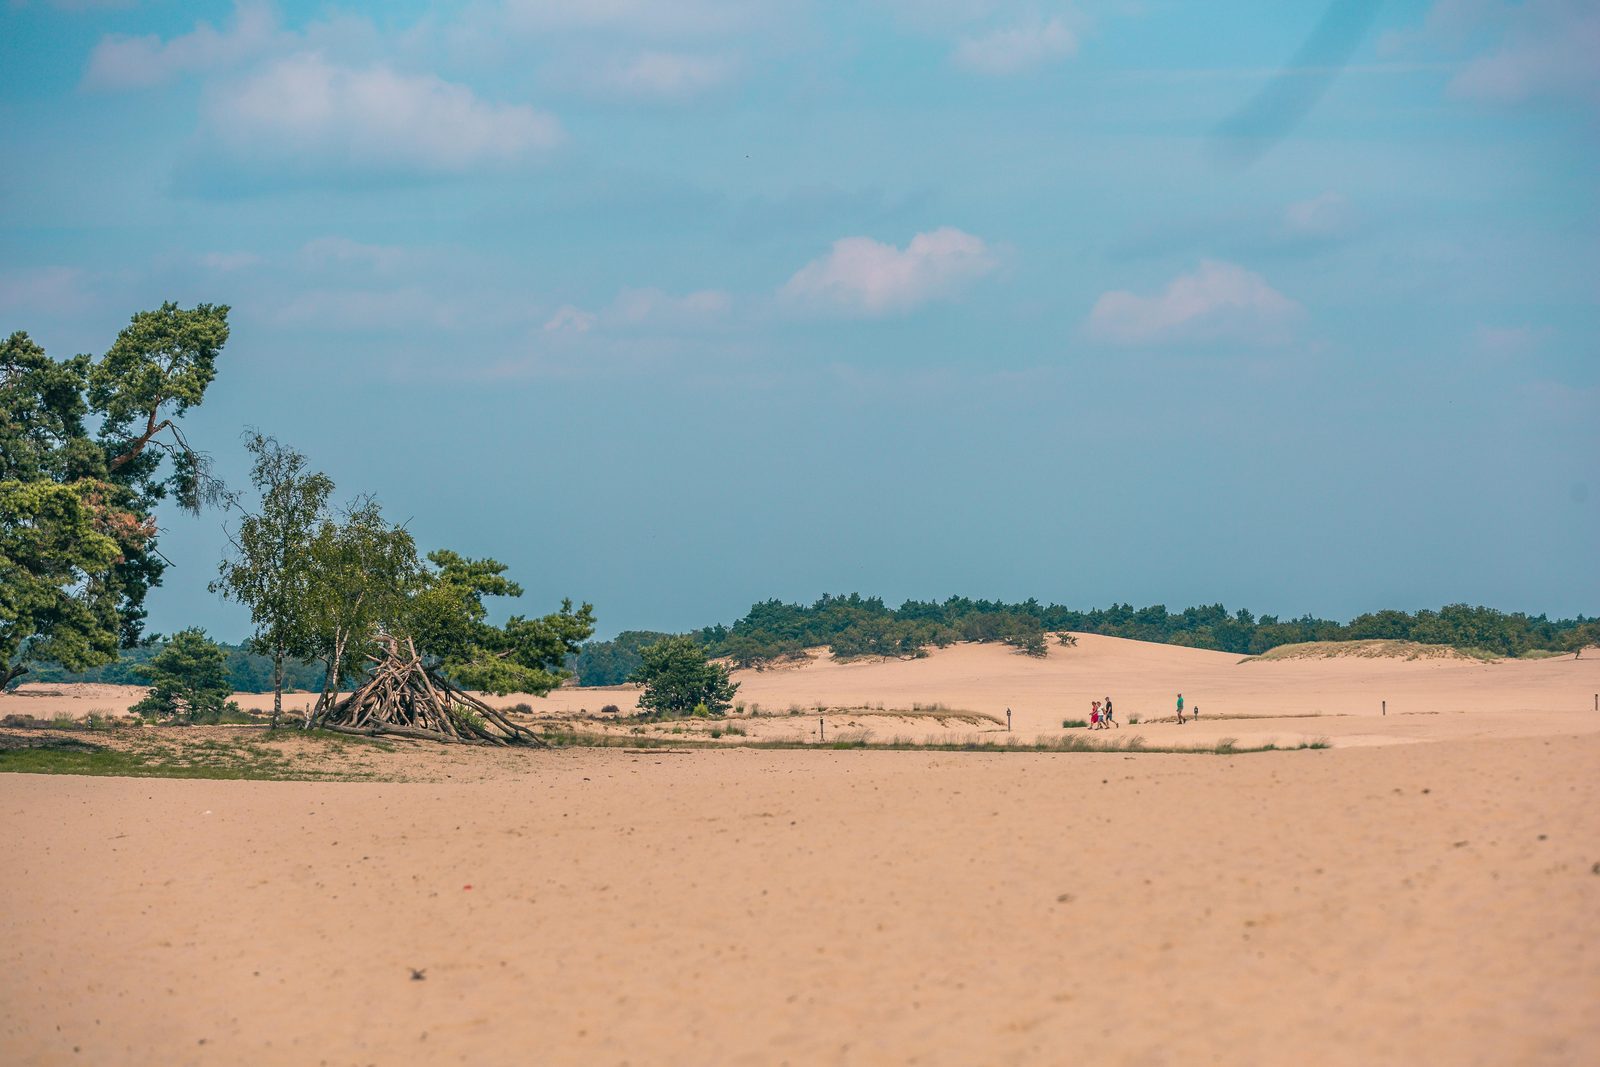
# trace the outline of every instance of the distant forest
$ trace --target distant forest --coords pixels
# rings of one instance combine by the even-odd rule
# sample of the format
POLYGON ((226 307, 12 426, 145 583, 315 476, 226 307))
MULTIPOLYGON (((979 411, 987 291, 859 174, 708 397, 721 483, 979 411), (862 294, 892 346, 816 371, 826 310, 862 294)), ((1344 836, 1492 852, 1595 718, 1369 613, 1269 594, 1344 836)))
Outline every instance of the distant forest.
MULTIPOLYGON (((18 683, 62 683, 85 682, 126 685, 148 685, 148 681, 135 670, 148 663, 164 646, 165 642, 159 640, 122 650, 117 662, 101 667, 75 672, 67 671, 55 664, 32 662, 28 673, 17 679, 18 683)), ((272 692, 272 659, 249 652, 242 646, 223 644, 228 682, 236 692, 272 692)), ((290 660, 285 663, 284 690, 320 691, 325 675, 324 664, 290 660)))
MULTIPOLYGON (((1558 620, 1460 604, 1412 613, 1389 610, 1360 615, 1346 624, 1307 616, 1287 620, 1240 610, 1231 613, 1220 603, 1171 612, 1163 604, 1140 608, 1127 604, 1086 611, 1030 600, 1017 604, 952 596, 943 602, 908 600, 896 610, 877 597, 826 595, 809 606, 772 600, 756 604, 737 623, 704 628, 694 634, 713 656, 729 657, 739 667, 759 667, 798 655, 806 648, 826 646, 840 659, 867 656, 914 657, 959 641, 1006 643, 1024 654, 1045 655, 1049 633, 1074 631, 1253 655, 1292 642, 1394 639, 1449 646, 1501 656, 1516 656, 1539 650, 1558 652, 1600 641, 1600 621, 1586 617, 1558 620)), ((664 635, 631 630, 610 641, 590 641, 569 665, 584 685, 621 685, 638 664, 638 649, 664 635)))
MULTIPOLYGON (((1045 655, 1048 635, 1069 630, 1251 655, 1291 643, 1367 639, 1407 640, 1502 656, 1517 656, 1537 651, 1563 652, 1600 641, 1600 620, 1584 617, 1560 620, 1458 604, 1414 613, 1388 610, 1361 615, 1344 624, 1308 616, 1287 620, 1209 605, 1172 612, 1161 604, 1137 609, 1127 604, 1086 611, 1030 600, 1018 604, 953 597, 942 602, 909 600, 897 608, 889 608, 880 597, 826 595, 809 606, 770 600, 753 605, 748 614, 730 626, 718 625, 692 632, 712 656, 729 658, 739 667, 761 667, 797 656, 809 647, 827 647, 839 658, 925 656, 929 649, 964 641, 1008 644, 1022 654, 1045 655)), ((609 641, 589 641, 566 664, 581 685, 622 685, 640 664, 640 649, 669 634, 651 631, 625 631, 609 641)), ((156 642, 124 651, 118 663, 84 672, 68 672, 49 664, 36 664, 19 682, 91 682, 145 684, 134 668, 149 661, 162 646, 156 642)), ((228 680, 237 692, 263 692, 271 690, 271 660, 226 644, 228 680)), ((286 665, 285 688, 315 691, 322 687, 323 665, 292 661, 286 665)))

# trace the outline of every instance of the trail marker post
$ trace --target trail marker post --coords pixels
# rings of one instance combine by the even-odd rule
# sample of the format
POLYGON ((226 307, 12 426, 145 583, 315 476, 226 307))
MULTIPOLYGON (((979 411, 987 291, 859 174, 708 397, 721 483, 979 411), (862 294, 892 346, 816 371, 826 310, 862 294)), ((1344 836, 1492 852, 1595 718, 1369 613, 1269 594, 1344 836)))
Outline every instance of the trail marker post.
POLYGON ((825 725, 823 717, 819 716, 819 741, 825 741, 825 725))
POLYGON ((1382 714, 1386 717, 1386 700, 1382 700, 1382 714))
POLYGON ((1012 712, 1009 706, 1006 710, 1007 730, 1010 733, 1012 729, 1012 712))

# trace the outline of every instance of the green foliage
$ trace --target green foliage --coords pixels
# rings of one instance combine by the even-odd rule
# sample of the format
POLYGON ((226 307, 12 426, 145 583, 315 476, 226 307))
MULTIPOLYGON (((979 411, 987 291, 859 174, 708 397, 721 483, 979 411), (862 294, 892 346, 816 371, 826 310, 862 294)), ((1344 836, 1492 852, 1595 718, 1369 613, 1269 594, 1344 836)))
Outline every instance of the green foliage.
POLYGON ((302 650, 326 663, 324 699, 331 699, 341 679, 361 675, 374 637, 380 631, 402 631, 422 574, 413 538, 404 528, 387 523, 376 500, 362 497, 344 511, 343 522, 324 517, 306 551, 302 607, 307 635, 302 650))
POLYGON ((47 657, 77 668, 99 664, 115 658, 120 628, 115 596, 99 595, 123 551, 120 542, 104 528, 95 483, 0 480, 0 684, 9 683, 27 669, 19 663, 25 651, 29 657, 47 657))
POLYGON ((224 668, 226 655, 223 649, 207 637, 202 629, 192 628, 178 632, 141 672, 153 687, 148 697, 134 706, 133 711, 167 717, 175 717, 192 722, 219 715, 227 709, 230 690, 224 668))
POLYGON ((649 631, 625 631, 608 641, 591 641, 584 643, 567 665, 582 686, 611 686, 624 684, 642 663, 640 651, 644 646, 657 642, 669 634, 649 631))
POLYGON ((312 648, 308 573, 310 569, 313 533, 334 487, 327 475, 308 471, 305 456, 260 433, 251 433, 245 446, 255 458, 250 479, 260 495, 260 510, 245 515, 233 540, 234 555, 220 565, 218 578, 210 589, 249 608, 254 629, 250 644, 256 651, 272 657, 275 665, 274 689, 281 697, 281 667, 290 654, 309 656, 312 648))
POLYGON ((160 581, 165 564, 156 547, 155 506, 170 494, 189 510, 226 496, 221 485, 209 476, 206 457, 189 446, 176 419, 201 402, 228 334, 226 306, 200 305, 188 312, 170 303, 136 315, 100 361, 83 354, 58 362, 21 331, 0 342, 0 497, 0 685, 9 684, 27 670, 30 661, 52 660, 77 670, 112 663, 119 648, 134 645, 141 634, 146 592, 160 581))
POLYGON ((507 566, 491 559, 473 560, 442 549, 427 556, 432 568, 422 573, 417 592, 410 598, 402 625, 404 634, 412 638, 421 652, 438 660, 448 676, 463 686, 499 694, 525 692, 544 696, 570 675, 563 664, 578 653, 580 644, 594 631, 593 607, 586 603, 574 611, 571 599, 564 600, 559 611, 535 619, 514 615, 501 627, 488 624, 485 596, 520 597, 523 588, 503 576, 507 566))
POLYGON ((1230 613, 1220 603, 1171 612, 1162 604, 1137 609, 1125 604, 1085 612, 1031 600, 1017 604, 952 596, 943 602, 910 600, 892 610, 881 599, 852 594, 823 597, 809 606, 771 600, 754 605, 746 616, 732 625, 703 628, 697 635, 713 656, 731 658, 738 667, 758 667, 817 646, 829 646, 836 657, 916 655, 929 646, 943 646, 954 641, 1001 642, 1033 656, 1048 654, 1045 634, 1075 631, 1248 654, 1289 643, 1383 637, 1490 650, 1499 655, 1518 655, 1535 648, 1572 651, 1576 642, 1600 640, 1600 622, 1590 619, 1558 620, 1463 605, 1413 612, 1388 611, 1359 616, 1346 625, 1309 616, 1287 621, 1242 610, 1230 613))
POLYGON ((705 648, 694 638, 689 636, 672 636, 641 649, 641 665, 629 680, 645 686, 638 703, 642 711, 659 715, 699 713, 722 715, 728 710, 738 685, 729 681, 728 667, 708 660, 705 648))

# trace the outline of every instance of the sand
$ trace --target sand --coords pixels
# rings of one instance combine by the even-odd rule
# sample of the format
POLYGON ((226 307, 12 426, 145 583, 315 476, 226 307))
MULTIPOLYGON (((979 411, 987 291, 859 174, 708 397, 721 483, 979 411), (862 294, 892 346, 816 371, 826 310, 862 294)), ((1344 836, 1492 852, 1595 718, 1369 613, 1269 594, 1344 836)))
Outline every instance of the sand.
MULTIPOLYGON (((1331 658, 1258 661, 1227 653, 1079 634, 1075 648, 1052 643, 1047 657, 1036 660, 995 644, 963 644, 933 651, 926 659, 835 661, 825 650, 815 650, 804 664, 734 672, 740 704, 767 713, 745 723, 752 738, 815 739, 817 705, 829 709, 830 727, 868 731, 875 739, 958 737, 1002 731, 1006 708, 1012 709, 1013 733, 1021 739, 1061 736, 1064 719, 1088 720, 1091 700, 1112 696, 1124 727, 1132 725, 1153 744, 1208 745, 1229 736, 1244 744, 1292 745, 1325 738, 1336 746, 1391 744, 1442 738, 1540 736, 1600 731, 1594 704, 1600 689, 1600 648, 1577 660, 1572 655, 1536 660, 1331 658), (925 714, 912 719, 832 715, 838 709, 909 710, 920 706, 972 712, 988 721, 957 717, 943 724, 925 714), (1155 721, 1172 717, 1177 692, 1202 718, 1186 726, 1155 721)), ((40 719, 122 713, 146 693, 135 686, 23 685, 14 693, 0 694, 0 717, 21 713, 40 719)), ((600 708, 614 704, 624 716, 637 712, 637 686, 605 688, 563 688, 546 697, 517 694, 488 698, 499 708, 527 704, 542 718, 555 721, 587 713, 586 723, 602 722, 600 708)), ((270 711, 272 694, 239 693, 233 697, 246 710, 270 711)), ((315 702, 315 694, 290 693, 283 699, 287 713, 302 712, 315 702)))
MULTIPOLYGON (((1318 660, 1239 664, 1236 657, 1097 639, 1038 663, 975 645, 909 663, 831 664, 746 676, 741 698, 1012 708, 1040 733, 1091 686, 1111 688, 1124 712, 1159 709, 1178 684, 1203 713, 1323 715, 1142 726, 1153 742, 1213 730, 1333 734, 1334 749, 1231 755, 735 750, 633 755, 616 749, 484 753, 404 745, 386 757, 424 781, 393 783, 192 781, 0 775, 7 859, 0 867, 0 1061, 24 1063, 1061 1063, 1593 1063, 1600 1051, 1600 718, 1586 703, 1600 684, 1600 657, 1497 664, 1318 660), (1389 693, 1389 717, 1367 707, 1389 693)), ((563 691, 552 701, 594 701, 593 692, 563 691)))

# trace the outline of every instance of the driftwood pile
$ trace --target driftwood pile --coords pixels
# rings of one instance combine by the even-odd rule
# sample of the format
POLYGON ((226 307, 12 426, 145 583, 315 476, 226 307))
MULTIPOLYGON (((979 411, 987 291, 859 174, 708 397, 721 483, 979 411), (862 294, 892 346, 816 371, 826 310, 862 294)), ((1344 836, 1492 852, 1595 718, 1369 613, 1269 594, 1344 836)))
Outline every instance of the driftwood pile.
POLYGON ((364 735, 393 735, 450 743, 509 746, 527 744, 546 746, 546 741, 477 698, 455 686, 425 664, 412 642, 381 635, 379 641, 386 651, 382 657, 369 657, 375 665, 368 681, 318 716, 318 724, 331 731, 364 735))

